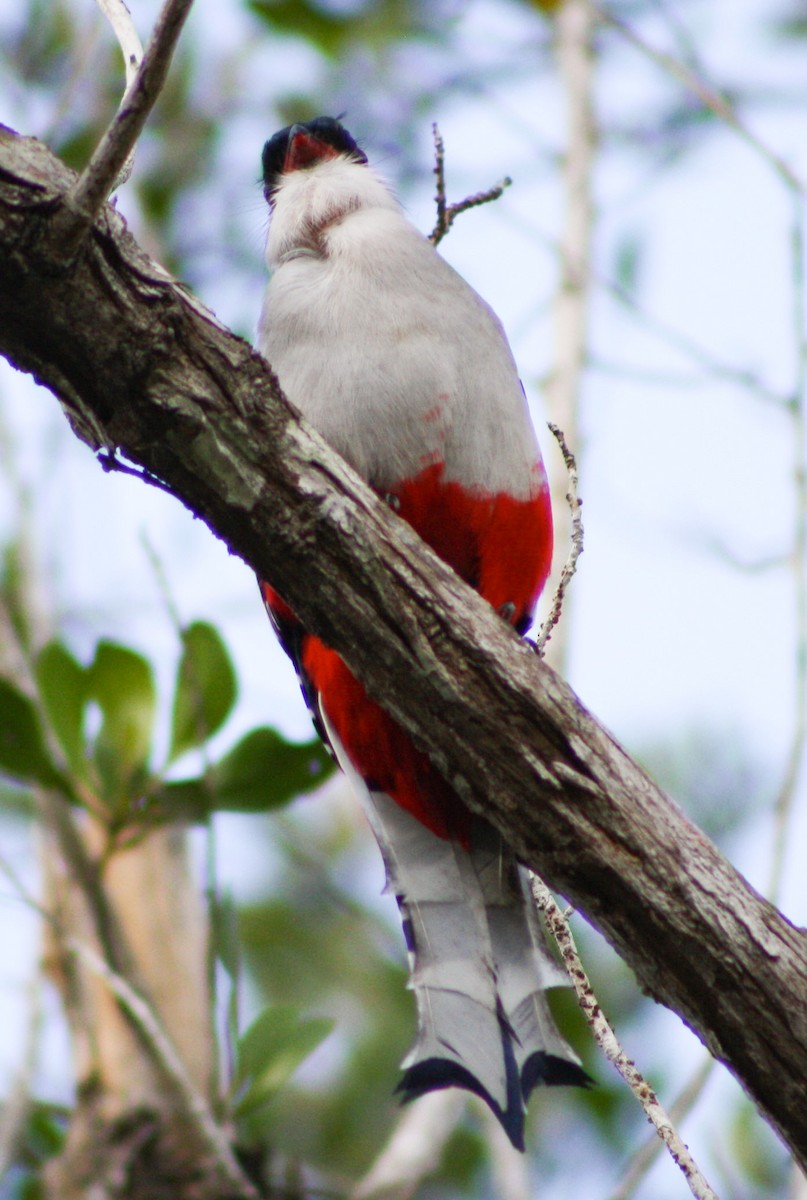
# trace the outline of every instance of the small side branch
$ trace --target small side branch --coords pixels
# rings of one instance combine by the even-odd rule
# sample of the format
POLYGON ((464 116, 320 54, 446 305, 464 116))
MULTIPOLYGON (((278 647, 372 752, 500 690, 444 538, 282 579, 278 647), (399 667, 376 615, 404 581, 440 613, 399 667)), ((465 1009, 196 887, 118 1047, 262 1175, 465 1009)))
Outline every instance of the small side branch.
POLYGON ((127 6, 122 0, 96 0, 99 7, 108 20, 119 43, 124 61, 126 85, 126 91, 134 84, 143 55, 143 47, 127 6))
POLYGON ((706 84, 700 75, 675 57, 657 49, 644 40, 633 28, 602 4, 594 2, 592 6, 600 21, 618 31, 622 37, 694 95, 700 102, 729 127, 758 154, 765 160, 786 186, 804 196, 807 191, 804 181, 781 156, 777 154, 756 135, 742 120, 734 107, 728 99, 706 84))
POLYGON ((445 1144, 456 1126, 466 1103, 466 1096, 456 1088, 427 1094, 405 1108, 388 1141, 365 1175, 356 1186, 351 1195, 351 1200, 401 1200, 414 1194, 420 1183, 435 1171, 439 1164, 445 1144))
POLYGON ((136 990, 88 945, 73 937, 66 937, 64 946, 79 958, 93 974, 102 979, 146 1043, 153 1059, 180 1097, 207 1149, 213 1164, 236 1200, 258 1200, 258 1193, 244 1174, 234 1156, 227 1138, 214 1119, 204 1097, 194 1086, 170 1039, 150 1006, 136 990))
POLYGON ((768 894, 772 901, 776 902, 781 885, 798 785, 803 773, 807 743, 807 305, 805 301, 805 229, 802 197, 794 195, 792 227, 790 240, 792 272, 793 308, 793 334, 796 351, 796 367, 793 396, 789 411, 791 421, 793 453, 794 526, 790 562, 792 573, 796 629, 795 638, 794 723, 785 771, 774 805, 774 844, 768 894))
POLYGON ((69 264, 82 240, 113 189, 128 158, 163 87, 179 36, 194 0, 166 0, 145 55, 115 117, 107 129, 82 174, 65 195, 61 212, 55 221, 49 250, 55 262, 63 266, 69 264))
POLYGON ((536 652, 543 657, 547 643, 560 618, 567 589, 576 571, 579 558, 584 548, 584 533, 581 512, 582 501, 578 495, 578 472, 575 458, 568 446, 563 431, 556 425, 550 422, 548 427, 557 441, 563 457, 568 477, 568 489, 566 500, 571 514, 570 543, 569 552, 557 586, 550 611, 542 626, 534 644, 536 652))
MULTIPOLYGON (((123 0, 97 0, 98 6, 109 22, 118 41, 123 55, 125 74, 125 87, 120 107, 123 108, 130 90, 133 86, 143 57, 143 47, 127 6, 123 0)), ((133 169, 135 150, 132 146, 118 174, 111 191, 115 191, 127 181, 133 169)))
POLYGON ((499 199, 506 188, 513 182, 509 177, 504 177, 499 183, 488 189, 470 196, 459 202, 452 204, 447 204, 445 180, 445 149, 443 139, 436 122, 432 124, 435 152, 435 164, 437 221, 429 239, 436 247, 448 232, 456 217, 467 210, 499 199))
POLYGON ((613 1030, 603 1013, 580 959, 568 921, 544 883, 535 875, 531 873, 531 885, 533 897, 558 945, 563 961, 576 992, 580 1006, 600 1047, 628 1085, 682 1172, 696 1200, 718 1200, 717 1196, 701 1172, 692 1156, 673 1126, 672 1122, 649 1083, 623 1051, 613 1030))

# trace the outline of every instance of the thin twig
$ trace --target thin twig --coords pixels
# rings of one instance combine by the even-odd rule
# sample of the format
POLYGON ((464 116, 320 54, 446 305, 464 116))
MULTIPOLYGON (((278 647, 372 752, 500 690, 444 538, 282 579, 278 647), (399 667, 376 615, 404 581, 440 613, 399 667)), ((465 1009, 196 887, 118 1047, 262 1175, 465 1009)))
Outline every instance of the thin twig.
MULTIPOLYGON (((553 23, 553 57, 563 96, 565 133, 560 184, 563 215, 558 247, 558 275, 552 299, 552 322, 550 363, 543 390, 547 416, 579 448, 579 416, 583 377, 587 360, 592 248, 594 220, 593 176, 598 140, 594 100, 597 62, 594 52, 595 17, 588 0, 568 0, 558 7, 553 23)), ((567 493, 568 462, 565 471, 555 459, 549 462, 549 480, 556 526, 556 546, 565 546, 572 538, 570 515, 562 502, 567 493)), ((548 657, 552 666, 563 674, 567 655, 567 625, 554 640, 548 657)), ((545 623, 541 649, 558 617, 551 624, 545 623)))
POLYGON ((497 185, 468 197, 461 201, 453 204, 448 204, 446 198, 445 175, 444 171, 445 159, 445 147, 437 123, 432 123, 435 152, 436 201, 437 215, 436 225, 428 238, 436 247, 450 229, 456 217, 467 210, 499 199, 507 187, 513 182, 509 177, 504 177, 497 185))
MULTIPOLYGON (((663 1142, 652 1133, 634 1154, 622 1179, 616 1190, 610 1196, 609 1200, 629 1200, 663 1149, 663 1142)), ((708 1053, 689 1081, 681 1091, 669 1110, 670 1121, 677 1126, 689 1113, 702 1094, 715 1066, 715 1061, 708 1053)))
POLYGON ((119 43, 124 60, 126 89, 131 87, 136 77, 143 55, 143 47, 127 6, 122 0, 97 0, 97 4, 108 20, 119 43))
MULTIPOLYGON (((128 94, 134 83, 143 55, 143 47, 127 6, 123 0, 97 0, 97 4, 109 22, 119 43, 124 60, 125 78, 125 87, 120 108, 126 103, 128 94)), ((135 151, 133 146, 130 150, 115 180, 111 192, 116 190, 130 178, 134 163, 135 151)))
POLYGON ((566 499, 571 515, 569 551, 555 593, 550 611, 542 626, 534 643, 534 647, 539 656, 543 657, 546 645, 560 619, 567 589, 576 571, 579 558, 584 548, 584 532, 581 513, 582 500, 578 497, 578 475, 575 457, 568 447, 563 431, 552 423, 548 423, 548 427, 556 439, 562 454, 566 468, 568 480, 568 488, 566 499))
POLYGON ((435 156, 435 163, 433 171, 436 181, 436 193, 435 198, 437 214, 436 224, 430 238, 435 247, 447 230, 446 221, 446 205, 447 207, 445 176, 445 145, 438 125, 435 121, 432 126, 435 156))
POLYGON ((805 184, 788 163, 773 151, 743 122, 730 100, 706 84, 699 75, 675 57, 657 49, 644 40, 632 27, 598 3, 593 3, 592 7, 602 22, 619 31, 624 38, 674 78, 699 99, 701 103, 732 129, 767 162, 789 189, 805 194, 805 184))
POLYGON ((354 1188, 351 1200, 375 1200, 378 1196, 388 1200, 403 1200, 412 1195, 421 1182, 437 1168, 446 1142, 456 1126, 465 1104, 467 1097, 456 1088, 425 1094, 405 1109, 388 1141, 365 1175, 354 1188))
POLYGON ((163 87, 177 41, 194 0, 166 0, 132 86, 128 89, 122 105, 101 139, 84 171, 65 195, 61 212, 54 222, 52 242, 50 249, 56 263, 63 266, 69 263, 113 188, 123 166, 134 146, 163 87))
POLYGON ((543 882, 535 875, 530 876, 533 897, 558 945, 563 961, 576 992, 580 1006, 600 1047, 628 1085, 684 1175, 692 1193, 699 1200, 717 1200, 716 1194, 700 1171, 688 1149, 675 1130, 670 1117, 660 1103, 653 1089, 621 1048, 613 1029, 605 1017, 581 962, 568 921, 543 882))
POLYGON ((680 331, 641 307, 626 289, 614 281, 602 276, 596 276, 596 280, 611 296, 632 313, 635 319, 648 330, 697 364, 708 374, 750 391, 759 398, 773 403, 780 407, 786 407, 791 400, 788 396, 770 387, 750 368, 736 367, 717 359, 706 349, 680 331))
POLYGON ((790 560, 792 564, 796 631, 795 636, 794 726, 785 772, 774 806, 774 842, 768 898, 776 904, 780 887, 796 791, 803 770, 807 737, 807 312, 805 308, 805 242, 803 204, 801 196, 794 196, 791 235, 794 340, 796 348, 796 378, 790 412, 793 431, 793 474, 795 497, 793 544, 790 560))

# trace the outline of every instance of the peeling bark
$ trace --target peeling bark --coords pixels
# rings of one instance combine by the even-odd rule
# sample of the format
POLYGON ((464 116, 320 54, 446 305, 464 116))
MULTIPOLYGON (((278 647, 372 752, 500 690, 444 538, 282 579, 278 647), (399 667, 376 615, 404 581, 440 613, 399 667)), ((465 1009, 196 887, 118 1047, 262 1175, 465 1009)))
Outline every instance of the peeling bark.
POLYGON ((599 725, 568 687, 378 499, 293 412, 267 366, 246 343, 231 335, 138 248, 117 212, 107 206, 68 273, 53 273, 47 246, 60 195, 73 177, 44 147, 9 132, 0 137, 0 350, 58 396, 78 436, 95 449, 119 453, 149 471, 278 590, 313 631, 338 650, 363 682, 427 751, 473 810, 484 812, 527 863, 590 918, 632 967, 645 991, 678 1012, 737 1078, 806 1168, 807 1157, 807 936, 762 899, 599 725))

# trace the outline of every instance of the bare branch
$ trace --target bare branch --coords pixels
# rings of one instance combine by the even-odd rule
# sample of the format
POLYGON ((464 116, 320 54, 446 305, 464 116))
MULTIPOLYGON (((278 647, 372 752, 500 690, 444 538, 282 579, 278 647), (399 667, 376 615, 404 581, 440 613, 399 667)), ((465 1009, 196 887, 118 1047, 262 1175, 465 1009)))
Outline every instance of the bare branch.
POLYGON ((143 55, 143 47, 127 6, 123 0, 97 0, 98 6, 107 18, 119 43, 124 60, 126 91, 134 84, 143 55))
MULTIPOLYGON (((134 83, 143 55, 143 47, 127 6, 123 0, 97 0, 98 6, 107 18, 119 43, 123 56, 125 72, 125 87, 120 108, 126 103, 128 93, 134 83)), ((136 149, 132 146, 109 192, 114 192, 131 177, 136 149)))
POLYGON ((575 457, 568 447, 563 431, 556 424, 548 423, 548 427, 556 439, 562 454, 567 471, 568 485, 566 499, 571 516, 570 543, 568 554, 555 593, 550 611, 542 625, 534 644, 537 653, 543 658, 546 644, 560 618, 567 589, 576 571, 578 560, 584 549, 584 533, 581 514, 582 501, 578 495, 578 475, 575 457))
POLYGON ((444 143, 437 124, 433 123, 433 130, 435 153, 435 163, 434 172, 437 183, 436 197, 437 217, 436 224, 428 239, 436 246, 448 232, 456 217, 467 210, 499 199, 507 187, 513 182, 508 176, 502 179, 500 183, 482 192, 477 193, 457 203, 447 204, 446 197, 444 167, 445 159, 444 143))
POLYGON ((692 1193, 699 1200, 717 1200, 717 1196, 702 1174, 686 1146, 676 1132, 670 1119, 652 1088, 622 1049, 612 1027, 604 1015, 580 959, 568 921, 545 885, 536 875, 532 874, 531 881, 533 895, 559 948, 563 961, 576 992, 580 1006, 600 1047, 630 1088, 685 1177, 692 1193))
MULTIPOLYGON (((634 1155, 618 1187, 610 1196, 610 1200, 629 1200, 663 1149, 663 1144, 659 1137, 651 1133, 634 1155)), ((707 1055, 692 1077, 679 1094, 669 1110, 670 1122, 677 1127, 695 1105, 714 1070, 715 1060, 707 1055)))
POLYGON ((447 1140, 454 1130, 468 1098, 456 1088, 426 1094, 405 1108, 388 1141, 352 1194, 353 1200, 407 1200, 417 1188, 438 1166, 447 1140))
POLYGON ((49 249, 56 264, 63 266, 70 262, 77 249, 114 187, 124 165, 131 152, 163 87, 176 44, 193 0, 166 0, 147 49, 132 85, 128 88, 122 104, 95 150, 86 168, 64 196, 62 208, 55 220, 49 249))
POLYGON ((729 100, 704 82, 703 78, 686 65, 671 55, 657 49, 644 40, 633 28, 602 5, 595 2, 591 5, 601 21, 619 31, 624 38, 679 82, 737 134, 766 161, 787 187, 805 195, 805 184, 788 163, 767 146, 742 120, 729 100))

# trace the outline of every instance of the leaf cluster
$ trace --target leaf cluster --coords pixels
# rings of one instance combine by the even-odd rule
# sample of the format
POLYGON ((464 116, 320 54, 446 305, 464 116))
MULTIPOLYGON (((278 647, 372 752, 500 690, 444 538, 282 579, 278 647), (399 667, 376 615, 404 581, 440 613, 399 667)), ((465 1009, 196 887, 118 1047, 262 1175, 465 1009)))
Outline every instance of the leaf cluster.
POLYGON ((82 665, 61 640, 50 641, 34 659, 35 694, 31 696, 10 679, 0 679, 0 771, 21 785, 36 785, 57 792, 71 804, 86 807, 116 836, 136 833, 156 824, 176 820, 202 822, 218 811, 259 812, 285 806, 293 797, 317 787, 331 772, 331 762, 319 741, 293 745, 269 726, 249 731, 216 761, 211 761, 209 743, 230 716, 237 696, 234 668, 220 635, 212 625, 199 621, 181 631, 182 648, 173 691, 170 742, 163 762, 156 770, 152 761, 158 702, 153 669, 148 660, 132 648, 106 640, 98 642, 91 662, 82 665), (194 750, 204 763, 199 771, 180 779, 170 778, 177 763, 194 750))

